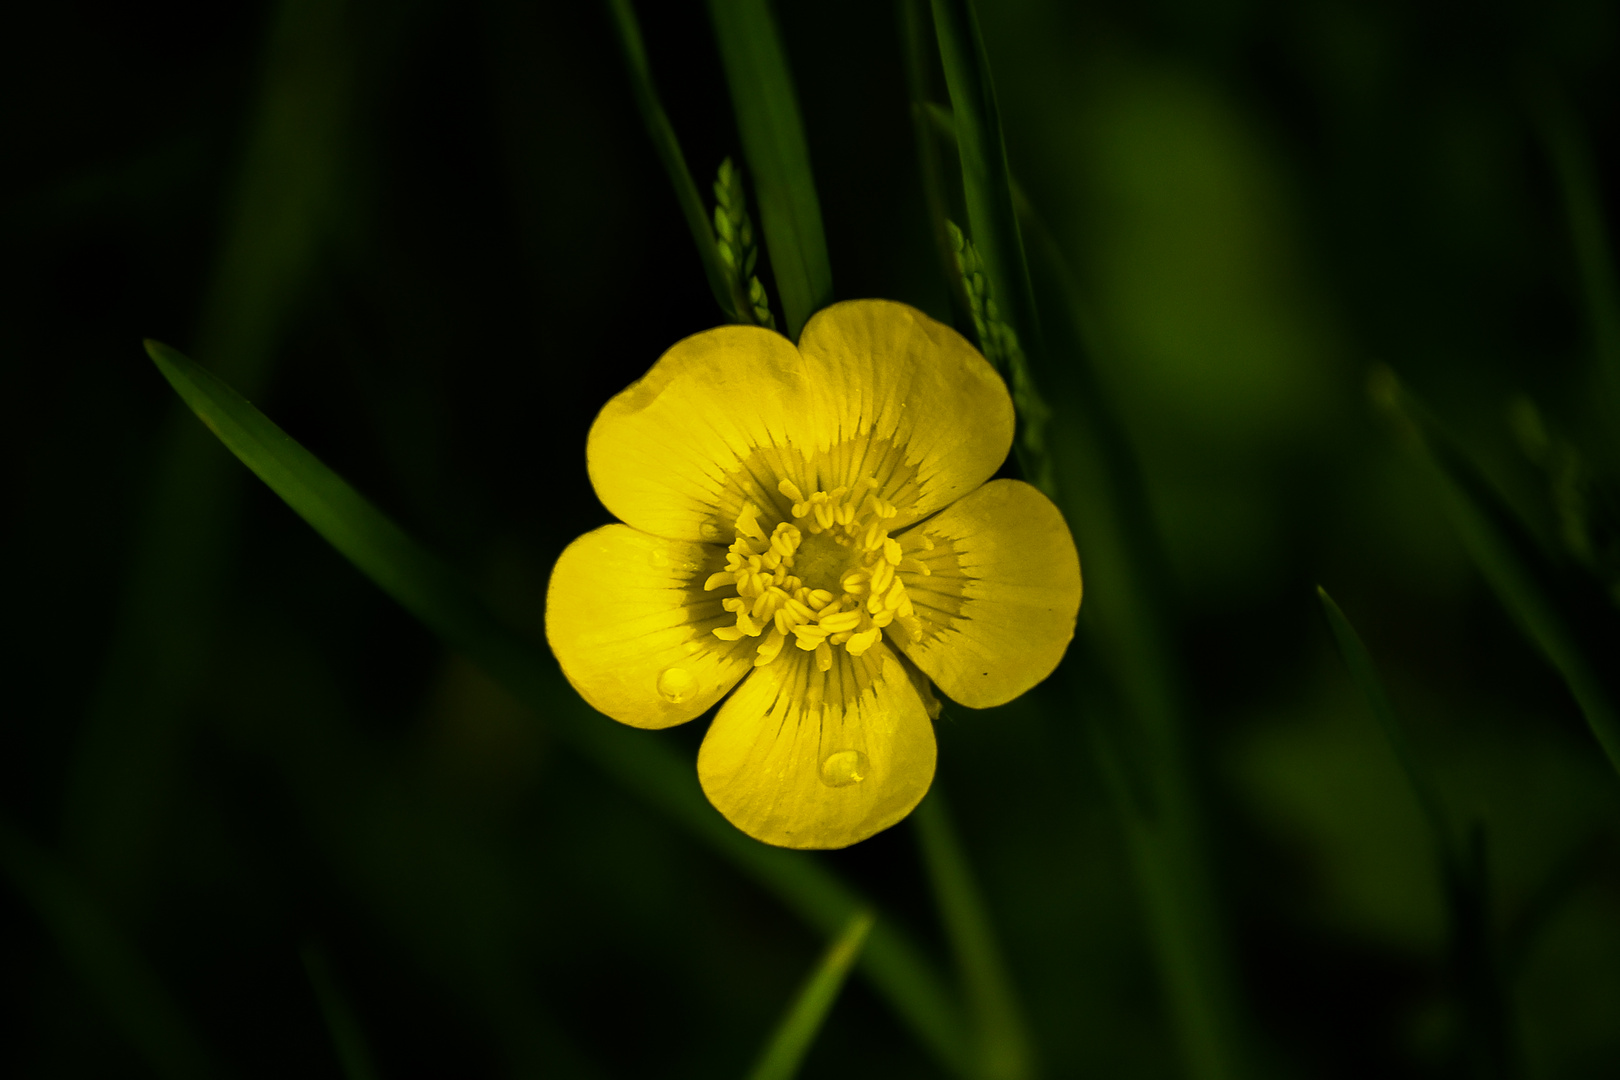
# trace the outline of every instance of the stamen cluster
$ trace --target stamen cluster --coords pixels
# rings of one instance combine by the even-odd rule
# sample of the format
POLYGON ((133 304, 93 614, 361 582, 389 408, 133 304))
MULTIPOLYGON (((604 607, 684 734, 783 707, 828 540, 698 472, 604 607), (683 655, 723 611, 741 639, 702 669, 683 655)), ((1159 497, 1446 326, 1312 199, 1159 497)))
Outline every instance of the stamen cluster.
POLYGON ((736 539, 728 550, 726 569, 708 577, 705 590, 735 587, 736 595, 722 600, 724 609, 736 615, 736 623, 712 631, 720 639, 762 638, 753 664, 762 667, 777 659, 790 636, 799 649, 814 653, 819 670, 831 669, 834 646, 841 646, 852 656, 860 656, 877 642, 886 628, 897 623, 914 640, 920 639, 922 630, 900 572, 928 575, 930 569, 911 552, 933 550, 933 542, 922 535, 902 540, 890 537, 888 524, 899 514, 896 506, 877 495, 878 481, 865 477, 854 484, 805 495, 795 483, 782 479, 777 490, 791 502, 791 520, 780 520, 768 534, 760 520, 765 512, 749 502, 735 521, 736 539), (806 534, 818 555, 806 560, 806 534))

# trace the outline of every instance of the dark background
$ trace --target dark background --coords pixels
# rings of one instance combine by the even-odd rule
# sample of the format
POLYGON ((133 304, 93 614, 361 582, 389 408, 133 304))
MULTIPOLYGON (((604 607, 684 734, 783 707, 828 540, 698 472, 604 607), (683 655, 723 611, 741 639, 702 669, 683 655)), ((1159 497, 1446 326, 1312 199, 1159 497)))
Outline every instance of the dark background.
MULTIPOLYGON (((299 951, 326 958, 387 1076, 741 1076, 823 943, 769 896, 591 767, 363 579, 185 414, 139 344, 156 337, 210 365, 412 532, 464 570, 512 622, 540 641, 546 577, 563 544, 606 519, 585 478, 583 440, 596 409, 678 339, 721 320, 636 111, 603 6, 289 0, 279 5, 30 4, 10 12, 0 97, 5 565, 9 570, 0 787, 9 886, 0 889, 0 1072, 18 1076, 342 1075, 299 951)), ((1517 1026, 1534 1077, 1605 1077, 1620 1069, 1620 788, 1556 673, 1527 642, 1475 570, 1409 450, 1367 402, 1368 370, 1387 363, 1444 418, 1555 558, 1566 561, 1546 478, 1515 441, 1509 406, 1528 398, 1600 475, 1616 475, 1569 224, 1538 117, 1561 107, 1589 146, 1600 192, 1620 170, 1620 12, 1609 2, 984 2, 981 7, 1014 169, 1080 275, 1104 390, 1124 417, 1168 551, 1197 761, 1243 979, 1273 1056, 1296 1076, 1461 1076, 1437 871, 1412 797, 1334 649, 1312 589, 1326 584, 1361 630, 1457 817, 1482 819, 1491 842, 1497 922, 1522 936, 1508 966, 1517 1026)), ((999 711, 946 711, 939 768, 999 928, 1048 1075, 1180 1075, 1135 887, 1075 700, 1101 662, 1082 636, 1052 682, 999 711)), ((818 179, 838 297, 892 297, 950 317, 922 199, 895 12, 881 3, 778 4, 818 179)), ((640 4, 654 75, 700 185, 739 144, 702 4, 640 4)), ((935 1076, 939 1067, 857 978, 810 1055, 805 1076, 935 1076)), ((907 825, 825 857, 931 946, 941 934, 907 825)), ((646 736, 696 751, 703 724, 646 736)), ((1591 636, 1615 615, 1595 584, 1591 636)), ((1057 426, 1074 406, 1051 370, 1057 426)))

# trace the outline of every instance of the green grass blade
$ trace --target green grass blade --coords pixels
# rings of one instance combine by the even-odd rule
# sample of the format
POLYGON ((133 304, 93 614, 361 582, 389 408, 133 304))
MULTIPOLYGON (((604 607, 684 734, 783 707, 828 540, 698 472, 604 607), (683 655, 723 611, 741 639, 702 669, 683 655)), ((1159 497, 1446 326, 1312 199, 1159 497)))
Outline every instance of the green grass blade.
MULTIPOLYGON (((780 899, 788 909, 826 934, 840 929, 867 901, 810 856, 761 845, 730 826, 703 798, 690 762, 679 761, 663 742, 603 718, 580 702, 552 662, 498 621, 455 574, 220 379, 176 351, 153 341, 147 350, 170 383, 208 428, 254 473, 354 565, 452 647, 463 653, 517 698, 545 718, 551 730, 628 791, 635 793, 780 899)), ((969 1058, 956 1005, 943 990, 943 980, 910 939, 886 924, 875 927, 862 958, 863 972, 932 1053, 953 1073, 967 1076, 969 1058)))
POLYGON ((834 1003, 873 926, 874 916, 870 910, 860 910, 853 915, 837 938, 825 952, 800 990, 749 1076, 749 1080, 790 1080, 794 1077, 834 1003))
POLYGON ((1033 1055, 1025 1023, 993 929, 987 906, 977 887, 937 783, 913 814, 926 868, 965 991, 966 1001, 977 1037, 980 1074, 988 1080, 1023 1080, 1033 1074, 1033 1055))
POLYGON ((1040 337, 1033 288, 1014 207, 1011 180, 989 63, 971 0, 933 0, 932 6, 941 59, 952 104, 971 236, 985 263, 992 290, 1007 319, 1038 363, 1040 356, 1040 337))
POLYGON ((721 262, 705 201, 689 170, 674 129, 658 98, 640 29, 630 0, 607 0, 629 74, 635 100, 654 148, 668 176, 700 258, 710 289, 722 311, 731 322, 754 323, 744 298, 736 294, 734 281, 721 262))
POLYGON ((1419 448, 1451 518, 1473 560, 1507 610, 1560 673, 1615 771, 1620 772, 1620 715, 1593 659, 1587 656, 1540 577, 1541 566, 1534 556, 1534 544, 1471 462, 1455 447, 1423 406, 1385 369, 1374 375, 1374 400, 1412 428, 1419 448))
POLYGON ((1050 495, 1055 495, 1050 453, 1044 436, 1048 412, 1033 374, 1045 358, 1034 291, 1015 208, 1013 190, 989 62, 971 0, 933 0, 932 8, 942 64, 953 107, 952 118, 959 155, 969 227, 967 241, 982 266, 982 280, 975 274, 975 285, 986 293, 983 318, 974 320, 991 332, 980 331, 980 348, 1004 368, 1019 414, 1019 434, 1015 446, 1025 478, 1050 495))
POLYGON ((833 301, 832 278, 819 204, 811 170, 808 149, 784 49, 766 0, 710 0, 709 5, 745 157, 756 193, 767 253, 784 313, 787 335, 795 341, 810 315, 833 301))
POLYGON ((1454 840, 1435 786, 1413 750, 1404 728, 1389 700, 1373 661, 1362 640, 1334 600, 1322 587, 1318 586, 1317 593, 1344 662, 1380 726, 1432 831, 1436 846, 1450 858, 1455 858, 1454 840))
POLYGON ((0 871, 46 927, 72 967, 106 1008, 116 1028, 135 1048, 154 1075, 171 1080, 199 1080, 222 1075, 185 1016, 156 975, 84 888, 8 821, 0 820, 0 871))
POLYGON ((337 983, 323 952, 312 944, 306 944, 300 951, 301 958, 334 1045, 338 1053, 347 1080, 377 1080, 378 1076, 369 1047, 357 1018, 337 983))
MULTIPOLYGON (((1058 500, 1093 568, 1081 623, 1119 687, 1125 722, 1115 731, 1092 725, 1093 745, 1115 809, 1121 821, 1170 1008, 1190 1073, 1203 1080, 1253 1076, 1247 1008, 1242 1000, 1207 855, 1202 815, 1183 735, 1185 707, 1176 689, 1181 680, 1168 629, 1166 583, 1173 578, 1150 510, 1139 458, 1093 367, 1078 285, 1060 250, 1009 177, 1014 204, 1044 261, 1047 302, 1063 314, 1050 325, 1053 356, 1063 361, 1051 370, 1078 422, 1063 425, 1054 444, 1054 463, 1063 466, 1058 500)), ((957 117, 938 105, 928 105, 922 113, 943 140, 957 140, 957 117)))
POLYGON ((1608 387, 1613 415, 1620 418, 1620 279, 1616 270, 1591 149, 1566 99, 1550 87, 1543 96, 1539 116, 1541 133, 1555 169, 1577 265, 1583 299, 1589 321, 1595 357, 1608 387))

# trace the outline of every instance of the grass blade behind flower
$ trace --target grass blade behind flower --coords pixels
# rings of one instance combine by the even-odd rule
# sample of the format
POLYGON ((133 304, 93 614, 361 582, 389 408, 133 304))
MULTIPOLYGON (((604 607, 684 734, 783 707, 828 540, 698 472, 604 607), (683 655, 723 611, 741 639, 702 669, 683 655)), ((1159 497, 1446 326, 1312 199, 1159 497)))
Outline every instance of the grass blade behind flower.
POLYGON ((370 1050, 356 1016, 338 985, 323 951, 312 944, 305 944, 300 951, 302 961, 318 1002, 329 1033, 340 1058, 346 1080, 377 1080, 378 1076, 370 1050))
MULTIPOLYGON (((1050 264, 1046 296, 1064 309, 1053 330, 1064 364, 1046 368, 1078 410, 1082 422, 1054 430, 1052 453, 1062 453, 1066 470, 1059 502, 1103 582, 1092 589, 1080 619, 1117 682, 1129 727, 1112 733, 1093 727, 1093 742, 1125 834, 1172 1015, 1190 1073, 1202 1080, 1255 1076, 1246 1015, 1221 919, 1184 735, 1178 673, 1168 630, 1165 559, 1150 512, 1138 459, 1120 420, 1109 408, 1084 341, 1077 289, 1056 245, 1036 228, 1050 264)), ((1021 279, 998 294, 1017 297, 1022 286, 1030 319, 1036 308, 1017 219, 1019 199, 1007 165, 995 111, 984 52, 968 0, 934 0, 933 6, 954 112, 925 104, 922 115, 944 140, 956 140, 968 192, 969 222, 990 276, 1008 271, 991 263, 1015 251, 1021 279)))
MULTIPOLYGON (((147 351, 176 391, 225 446, 356 567, 446 642, 478 665, 513 696, 545 717, 550 729, 627 790, 647 800, 689 834, 777 896, 795 914, 829 935, 843 927, 853 912, 868 906, 856 892, 809 856, 761 845, 730 826, 704 800, 690 764, 678 761, 666 745, 607 719, 587 708, 566 684, 554 663, 493 617, 484 604, 455 574, 220 379, 176 351, 149 341, 147 351)), ((947 1070, 958 1076, 970 1075, 970 1057, 956 1005, 943 990, 939 975, 908 938, 886 924, 874 928, 861 962, 866 976, 947 1070)))
POLYGON ((765 0, 710 0, 709 6, 744 151, 760 211, 766 250, 784 312, 786 335, 794 341, 810 315, 833 301, 832 278, 819 206, 800 114, 779 33, 765 0))
POLYGON ((153 971, 84 888, 7 821, 0 818, 0 875, 9 878, 15 891, 35 911, 76 973, 108 1010, 114 1027, 131 1043, 154 1075, 170 1080, 200 1080, 221 1075, 189 1021, 153 971))
POLYGON ((749 1075, 749 1080, 789 1080, 797 1074, 800 1065, 835 1001, 851 968, 859 956, 874 922, 874 914, 868 909, 862 909, 853 915, 837 938, 823 955, 795 998, 755 1067, 749 1075))
POLYGON ((639 25, 629 0, 607 0, 628 69, 636 103, 656 152, 668 176, 702 263, 710 289, 723 313, 733 322, 750 324, 754 322, 744 298, 735 294, 732 281, 721 261, 705 202, 689 170, 674 129, 657 96, 639 25))
POLYGON ((1002 368, 1011 388, 1020 419, 1016 450, 1026 478, 1050 496, 1055 494, 1050 457, 1044 434, 1048 410, 1036 386, 1031 368, 1039 367, 1043 354, 1033 288, 1014 206, 1013 189, 988 60, 971 0, 932 0, 940 55, 952 103, 970 234, 964 246, 960 236, 953 236, 953 260, 966 261, 976 261, 980 270, 964 285, 978 325, 981 350, 1002 368))
POLYGON ((1546 584, 1530 538, 1468 459, 1450 442, 1437 423, 1386 368, 1374 374, 1372 390, 1375 402, 1408 427, 1466 548, 1500 601, 1561 675, 1614 769, 1620 774, 1620 715, 1592 657, 1588 656, 1546 584))
POLYGON ((1317 592, 1344 662, 1378 722, 1428 824, 1440 874, 1449 925, 1452 974, 1464 1022, 1464 1050, 1474 1076, 1487 1080, 1509 1080, 1522 1074, 1493 926, 1484 830, 1477 822, 1470 831, 1466 846, 1459 843, 1448 822, 1435 785, 1413 749, 1365 645, 1334 600, 1319 585, 1317 592))
POLYGON ((968 1007, 975 1025, 980 1074, 988 1080, 1022 1080, 1033 1074, 1032 1053, 1027 1031, 995 935, 984 900, 977 888, 937 782, 913 815, 930 881, 963 983, 968 1007))

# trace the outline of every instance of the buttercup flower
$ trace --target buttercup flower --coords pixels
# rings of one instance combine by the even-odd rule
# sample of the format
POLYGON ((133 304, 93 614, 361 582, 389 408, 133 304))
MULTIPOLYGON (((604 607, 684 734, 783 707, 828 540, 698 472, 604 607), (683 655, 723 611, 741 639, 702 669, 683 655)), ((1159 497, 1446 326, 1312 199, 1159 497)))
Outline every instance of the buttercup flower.
POLYGON ((981 709, 1011 700, 1051 674, 1072 636, 1082 588, 1076 547, 1057 508, 1034 487, 1017 480, 990 480, 1011 448, 1015 419, 1008 391, 991 366, 956 332, 902 303, 852 300, 812 316, 797 347, 773 330, 727 325, 676 343, 643 378, 609 401, 591 428, 586 452, 592 484, 619 521, 577 538, 558 559, 547 594, 547 637, 569 681, 592 706, 627 725, 658 729, 693 720, 727 695, 698 753, 699 781, 712 804, 739 829, 766 843, 797 848, 840 848, 902 820, 928 791, 936 763, 931 682, 962 705, 981 709))

